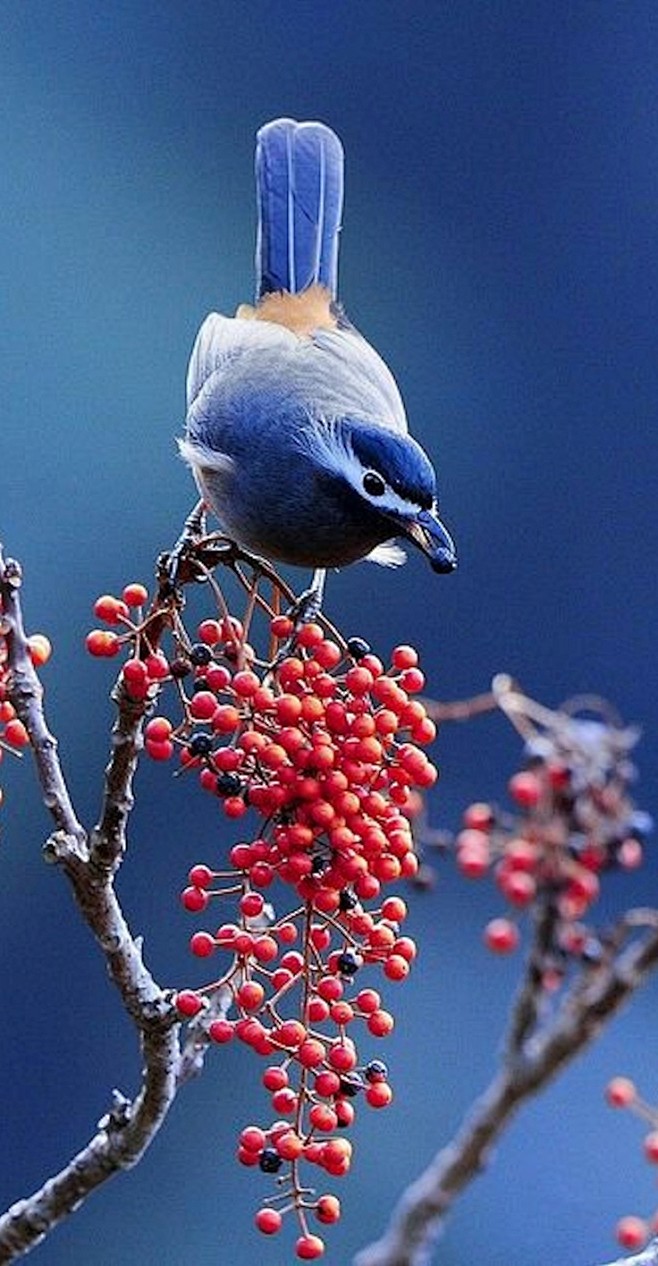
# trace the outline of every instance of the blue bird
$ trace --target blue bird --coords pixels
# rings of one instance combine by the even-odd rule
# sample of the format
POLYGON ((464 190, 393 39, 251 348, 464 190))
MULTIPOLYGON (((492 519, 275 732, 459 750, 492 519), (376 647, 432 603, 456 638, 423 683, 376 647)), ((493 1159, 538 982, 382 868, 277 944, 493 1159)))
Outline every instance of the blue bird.
POLYGON ((186 435, 178 444, 194 475, 202 498, 217 516, 226 535, 250 551, 274 561, 315 569, 312 591, 319 606, 326 568, 339 568, 363 558, 394 566, 405 557, 392 541, 396 536, 409 540, 425 554, 436 572, 451 572, 457 564, 453 541, 437 515, 435 471, 426 453, 409 434, 404 408, 395 379, 379 355, 351 324, 337 302, 338 245, 343 201, 343 150, 337 135, 324 124, 282 118, 269 123, 258 131, 255 166, 259 218, 256 251, 257 297, 255 306, 241 305, 232 319, 212 312, 203 322, 194 345, 188 369, 186 435))

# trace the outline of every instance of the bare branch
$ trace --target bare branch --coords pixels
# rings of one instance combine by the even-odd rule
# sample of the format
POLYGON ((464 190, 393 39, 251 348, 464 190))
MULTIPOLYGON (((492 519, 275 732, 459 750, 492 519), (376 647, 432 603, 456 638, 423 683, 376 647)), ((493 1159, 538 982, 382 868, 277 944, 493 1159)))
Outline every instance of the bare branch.
POLYGON ((30 736, 44 803, 54 819, 56 830, 69 839, 72 852, 83 858, 87 855, 86 833, 76 816, 57 753, 57 740, 48 729, 43 709, 43 689, 31 660, 21 614, 20 595, 22 572, 19 562, 5 558, 0 544, 0 614, 10 673, 11 699, 17 714, 30 736))
MULTIPOLYGON (((594 973, 590 986, 566 1002, 550 1030, 527 1046, 521 1059, 510 1053, 501 1070, 449 1146, 440 1151, 420 1177, 410 1185, 394 1211, 388 1229, 382 1239, 357 1254, 355 1266, 422 1266, 430 1260, 431 1245, 440 1233, 443 1221, 457 1196, 486 1165, 490 1150, 523 1101, 542 1090, 572 1058, 584 1050, 658 964, 658 932, 654 931, 643 943, 630 946, 617 960, 594 973)), ((519 995, 525 1009, 527 1002, 524 988, 519 995)), ((518 1016, 512 1018, 512 1032, 519 1026, 518 1016)))
POLYGON ((658 1239, 654 1239, 640 1254, 616 1260, 615 1262, 606 1263, 605 1266, 658 1266, 658 1239))
POLYGON ((106 773, 105 794, 100 823, 92 833, 91 844, 74 811, 57 752, 57 744, 46 724, 41 685, 32 665, 22 619, 20 600, 21 571, 19 565, 0 556, 0 597, 11 700, 30 737, 45 805, 53 817, 55 830, 45 845, 45 858, 59 865, 70 881, 79 910, 104 953, 111 976, 139 1034, 144 1063, 141 1087, 133 1102, 115 1092, 114 1104, 91 1140, 62 1170, 32 1195, 15 1203, 0 1220, 0 1263, 7 1263, 29 1251, 109 1176, 136 1163, 155 1136, 176 1094, 179 1057, 179 1027, 171 993, 161 990, 143 962, 140 945, 129 930, 112 883, 124 852, 126 824, 132 804, 131 782, 141 742, 141 725, 148 703, 132 701, 121 686, 114 692, 119 708, 113 734, 113 749, 106 773))

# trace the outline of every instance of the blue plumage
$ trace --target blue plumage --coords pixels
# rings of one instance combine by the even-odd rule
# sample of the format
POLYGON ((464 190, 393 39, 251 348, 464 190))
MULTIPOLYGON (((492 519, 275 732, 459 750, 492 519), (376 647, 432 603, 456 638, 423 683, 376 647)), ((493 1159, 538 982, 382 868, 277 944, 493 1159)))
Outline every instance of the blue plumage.
POLYGON ((279 118, 258 132, 256 155, 258 222, 256 264, 258 301, 255 307, 241 306, 233 319, 211 312, 197 334, 188 369, 186 435, 179 448, 193 471, 204 502, 214 510, 228 536, 253 552, 284 563, 315 568, 314 593, 321 593, 322 569, 344 566, 365 557, 391 564, 401 559, 390 538, 407 538, 426 555, 435 571, 448 572, 456 565, 453 541, 437 515, 434 469, 428 457, 408 432, 406 414, 395 379, 380 356, 336 306, 338 247, 343 197, 343 150, 337 136, 324 125, 279 118))
POLYGON ((298 293, 317 283, 323 286, 335 297, 337 292, 338 240, 343 202, 343 149, 338 137, 322 123, 312 122, 299 123, 287 118, 267 123, 257 134, 255 169, 259 220, 256 253, 257 296, 280 291, 298 293))

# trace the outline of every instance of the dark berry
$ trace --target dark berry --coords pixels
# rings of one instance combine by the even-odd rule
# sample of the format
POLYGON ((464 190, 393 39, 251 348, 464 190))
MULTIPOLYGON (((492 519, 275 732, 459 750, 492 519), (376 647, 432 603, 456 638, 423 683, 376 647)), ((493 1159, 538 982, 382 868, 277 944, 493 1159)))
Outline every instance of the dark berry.
POLYGON ((216 792, 218 796, 223 797, 238 796, 242 789, 242 784, 240 776, 234 772, 223 772, 218 775, 216 785, 216 792))
POLYGON ((384 1080, 388 1079, 388 1069, 386 1064, 382 1060, 376 1059, 372 1059, 365 1067, 365 1077, 368 1082, 384 1080))
POLYGON ((266 1173, 276 1173, 281 1167, 283 1163, 283 1159, 275 1149, 271 1147, 265 1147, 261 1153, 259 1159, 259 1166, 262 1171, 266 1173))
POLYGON ((364 1087, 364 1082, 362 1078, 357 1072, 343 1075, 340 1080, 340 1093, 347 1097, 353 1097, 359 1093, 364 1087))
POLYGON ((182 656, 178 656, 170 662, 169 668, 170 674, 174 679, 181 679, 187 676, 191 671, 191 665, 188 659, 182 656))
POLYGON ((361 956, 353 950, 347 949, 339 955, 337 963, 338 971, 342 976, 351 977, 355 975, 363 964, 363 960, 361 956))
POLYGON ((359 905, 359 899, 356 893, 350 889, 344 889, 340 891, 339 900, 339 907, 340 911, 345 912, 352 910, 359 905))
POLYGON ((188 745, 189 754, 196 757, 201 756, 206 756, 211 752, 213 744, 212 738, 206 734, 200 733, 193 736, 188 745))
POLYGON ((366 655, 370 653, 371 647, 365 640, 359 637, 350 637, 347 642, 347 649, 350 656, 357 661, 361 659, 366 655))
POLYGON ((191 663, 196 667, 204 666, 210 663, 212 656, 212 652, 209 646, 201 642, 192 645, 189 651, 191 663))

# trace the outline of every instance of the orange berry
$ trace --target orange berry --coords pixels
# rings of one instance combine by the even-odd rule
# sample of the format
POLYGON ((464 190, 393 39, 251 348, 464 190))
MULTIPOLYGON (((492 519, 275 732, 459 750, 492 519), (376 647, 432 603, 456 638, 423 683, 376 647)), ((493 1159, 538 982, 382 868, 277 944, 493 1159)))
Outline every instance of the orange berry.
POLYGON ((47 636, 43 634, 33 634, 28 637, 27 642, 31 660, 35 667, 42 667, 49 659, 52 652, 52 646, 47 636))
POLYGON ((148 598, 148 591, 144 585, 138 582, 134 582, 129 584, 124 588, 122 596, 125 603, 128 607, 138 607, 144 605, 148 598))

